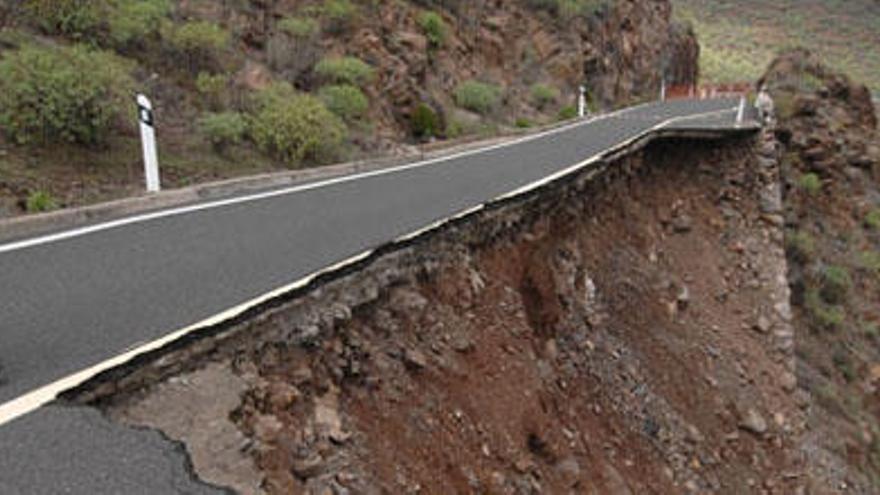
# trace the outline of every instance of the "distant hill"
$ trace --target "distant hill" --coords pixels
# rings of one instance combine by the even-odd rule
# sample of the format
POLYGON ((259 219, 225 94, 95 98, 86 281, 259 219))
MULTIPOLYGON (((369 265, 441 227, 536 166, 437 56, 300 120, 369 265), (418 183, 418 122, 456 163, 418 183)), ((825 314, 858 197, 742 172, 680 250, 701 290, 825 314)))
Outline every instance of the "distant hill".
POLYGON ((677 17, 692 22, 702 44, 701 68, 704 82, 726 82, 757 79, 780 49, 796 46, 803 46, 818 54, 832 67, 847 73, 856 80, 868 84, 875 96, 880 95, 880 0, 673 0, 677 17))

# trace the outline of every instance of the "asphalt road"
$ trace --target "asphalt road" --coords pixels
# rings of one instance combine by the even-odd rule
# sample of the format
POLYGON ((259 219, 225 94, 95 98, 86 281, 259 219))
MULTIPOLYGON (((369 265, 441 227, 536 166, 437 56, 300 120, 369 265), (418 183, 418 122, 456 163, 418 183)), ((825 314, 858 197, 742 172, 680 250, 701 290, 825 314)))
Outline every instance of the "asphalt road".
MULTIPOLYGON (((384 173, 296 192, 163 217, 33 246, 0 252, 0 358, 6 385, 0 385, 0 404, 116 355, 138 343, 153 340, 301 278, 334 263, 387 242, 486 201, 535 182, 636 137, 674 117, 684 117, 736 107, 732 99, 651 104, 534 139, 418 167, 384 173)), ((187 479, 166 464, 180 452, 178 447, 149 436, 137 437, 82 410, 47 407, 0 426, 0 493, 135 493, 131 486, 165 487, 156 493, 198 493, 206 487, 187 485, 187 479), (114 467, 91 483, 90 466, 114 467), (69 488, 40 491, 33 487, 54 484, 69 488), (121 450, 130 448, 142 453, 127 457, 121 450), (62 462, 65 455, 74 455, 76 462, 62 462)), ((735 111, 688 119, 687 128, 732 129, 735 111)))

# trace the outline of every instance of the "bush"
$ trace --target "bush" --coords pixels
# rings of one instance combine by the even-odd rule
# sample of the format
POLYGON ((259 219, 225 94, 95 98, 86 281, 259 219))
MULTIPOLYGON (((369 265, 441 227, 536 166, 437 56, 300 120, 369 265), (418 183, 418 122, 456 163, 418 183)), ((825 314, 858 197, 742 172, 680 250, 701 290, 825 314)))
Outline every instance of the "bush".
POLYGON ((226 93, 229 85, 229 76, 226 74, 212 74, 205 72, 200 72, 195 81, 196 90, 209 108, 215 109, 219 109, 225 106, 226 93))
POLYGON ((247 125, 243 116, 237 112, 224 112, 220 113, 209 113, 205 114, 199 119, 198 126, 201 132, 212 144, 218 150, 224 150, 227 146, 237 144, 241 142, 247 131, 247 125))
POLYGON ((328 21, 330 30, 337 33, 350 29, 357 14, 357 7, 349 0, 325 0, 321 11, 328 21))
POLYGON ((484 115, 488 114, 497 108, 501 99, 501 90, 496 86, 476 81, 470 80, 461 84, 455 89, 454 96, 457 105, 468 110, 484 115))
POLYGON ((319 162, 331 160, 336 156, 346 137, 345 127, 341 120, 328 110, 320 100, 311 96, 295 92, 292 87, 286 84, 278 84, 261 91, 256 98, 256 108, 249 120, 250 136, 261 150, 275 156, 289 165, 297 164, 307 160, 319 162))
POLYGON ((807 292, 805 299, 805 306, 811 318, 814 325, 822 329, 829 330, 834 330, 842 327, 846 319, 846 313, 842 308, 825 304, 819 294, 814 289, 807 292))
POLYGON ((412 133, 415 138, 421 139, 433 137, 437 135, 440 129, 439 119, 435 111, 428 104, 420 103, 412 112, 410 119, 412 133))
POLYGON ((42 191, 35 191, 30 193, 26 201, 26 206, 27 212, 32 213, 51 211, 57 209, 58 205, 55 199, 48 192, 42 191))
POLYGON ((442 17, 437 12, 425 12, 419 17, 418 22, 428 41, 429 45, 433 48, 441 47, 444 43, 446 38, 446 26, 442 17))
POLYGON ((91 145, 104 141, 113 124, 123 115, 128 116, 134 104, 130 99, 134 84, 130 76, 128 65, 120 58, 110 53, 78 45, 73 47, 46 47, 26 46, 17 51, 9 52, 0 63, 0 127, 10 139, 20 144, 35 142, 67 142, 91 145))
POLYGON ((213 70, 218 68, 220 55, 229 42, 229 33, 217 24, 204 21, 191 21, 172 29, 168 36, 168 41, 173 51, 181 58, 191 71, 195 72, 201 70, 213 70))
POLYGON ((821 295, 824 300, 831 304, 839 304, 845 301, 852 284, 850 275, 846 268, 839 266, 828 266, 823 270, 822 275, 821 295))
POLYGON ((571 105, 567 105, 560 110, 558 114, 558 120, 562 121, 566 120, 570 120, 578 117, 578 109, 571 105))
POLYGON ((516 119, 515 124, 516 127, 521 129, 528 128, 532 127, 532 124, 530 120, 526 118, 522 117, 516 119))
POLYGON ((308 38, 318 34, 320 27, 318 23, 313 19, 302 17, 288 17, 279 21, 277 26, 279 31, 293 38, 308 38))
POLYGON ((321 88, 319 92, 319 97, 329 110, 347 122, 351 122, 356 120, 363 116, 367 111, 369 107, 369 102, 367 98, 359 88, 349 85, 332 85, 321 88))
POLYGON ((371 81, 374 76, 374 70, 370 65, 355 57, 332 57, 322 59, 315 68, 315 72, 323 81, 335 84, 346 84, 356 86, 363 86, 371 81))
POLYGON ((166 22, 171 11, 171 5, 170 0, 116 0, 107 17, 110 40, 117 46, 124 46, 139 42, 151 36, 158 34, 164 22, 166 22))
POLYGON ((531 86, 531 95, 532 103, 537 109, 542 109, 557 102, 560 94, 556 88, 543 84, 539 83, 531 86))
POLYGON ((798 184, 801 190, 810 195, 814 195, 821 191, 822 185, 821 181, 818 175, 814 173, 806 173, 801 176, 798 182, 798 184))
POLYGON ((875 208, 868 213, 865 218, 864 223, 867 228, 874 230, 880 230, 880 208, 875 208))
POLYGON ((24 13, 29 20, 37 25, 45 32, 49 34, 60 34, 80 38, 95 31, 101 22, 101 12, 102 2, 94 0, 87 1, 79 0, 25 0, 22 6, 24 13))
POLYGON ((880 252, 876 251, 863 251, 859 257, 859 264, 862 269, 872 274, 880 275, 880 252))
POLYGON ((803 264, 808 263, 813 258, 815 251, 815 242, 813 238, 809 233, 801 231, 792 231, 786 238, 786 247, 789 254, 793 259, 803 264))

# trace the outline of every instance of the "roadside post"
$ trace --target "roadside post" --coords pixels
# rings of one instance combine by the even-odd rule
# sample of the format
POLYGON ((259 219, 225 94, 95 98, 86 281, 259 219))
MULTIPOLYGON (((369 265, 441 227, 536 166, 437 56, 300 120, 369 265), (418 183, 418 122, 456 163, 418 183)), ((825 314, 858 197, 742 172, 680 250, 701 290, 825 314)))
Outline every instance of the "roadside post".
POLYGON ((661 82, 660 101, 666 101, 667 91, 667 86, 665 74, 662 78, 661 82))
POLYGON ((740 106, 739 104, 736 120, 736 125, 740 125, 743 123, 746 105, 746 97, 743 95, 740 100, 740 106))
POLYGON ((586 115, 586 87, 582 85, 579 88, 578 110, 578 114, 580 118, 584 118, 586 115))
POLYGON ((146 187, 147 191, 151 193, 159 192, 161 188, 155 136, 155 131, 152 105, 149 99, 143 94, 137 94, 138 113, 141 135, 144 160, 146 187))

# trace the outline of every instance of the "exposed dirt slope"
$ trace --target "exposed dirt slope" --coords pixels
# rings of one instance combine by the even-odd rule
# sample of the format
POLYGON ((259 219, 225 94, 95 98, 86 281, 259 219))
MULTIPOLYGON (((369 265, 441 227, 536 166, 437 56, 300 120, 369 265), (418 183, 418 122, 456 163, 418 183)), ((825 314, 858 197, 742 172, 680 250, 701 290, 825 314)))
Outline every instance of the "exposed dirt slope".
POLYGON ((816 400, 811 415, 812 433, 804 448, 829 492, 876 493, 880 488, 880 403, 877 388, 880 373, 880 181, 880 151, 875 110, 867 89, 828 69, 806 50, 796 50, 779 57, 770 67, 764 79, 770 88, 780 109, 778 135, 783 144, 783 168, 787 187, 785 197, 788 253, 798 336, 798 372, 801 384, 816 400))
POLYGON ((246 492, 293 493, 791 493, 804 482, 797 448, 802 421, 794 393, 793 346, 781 222, 761 210, 762 199, 777 193, 773 165, 758 165, 753 138, 713 142, 672 141, 653 145, 597 174, 588 174, 527 199, 489 211, 402 249, 216 337, 204 338, 77 397, 102 406, 112 418, 134 425, 158 428, 186 444, 198 473, 207 480, 246 492))

